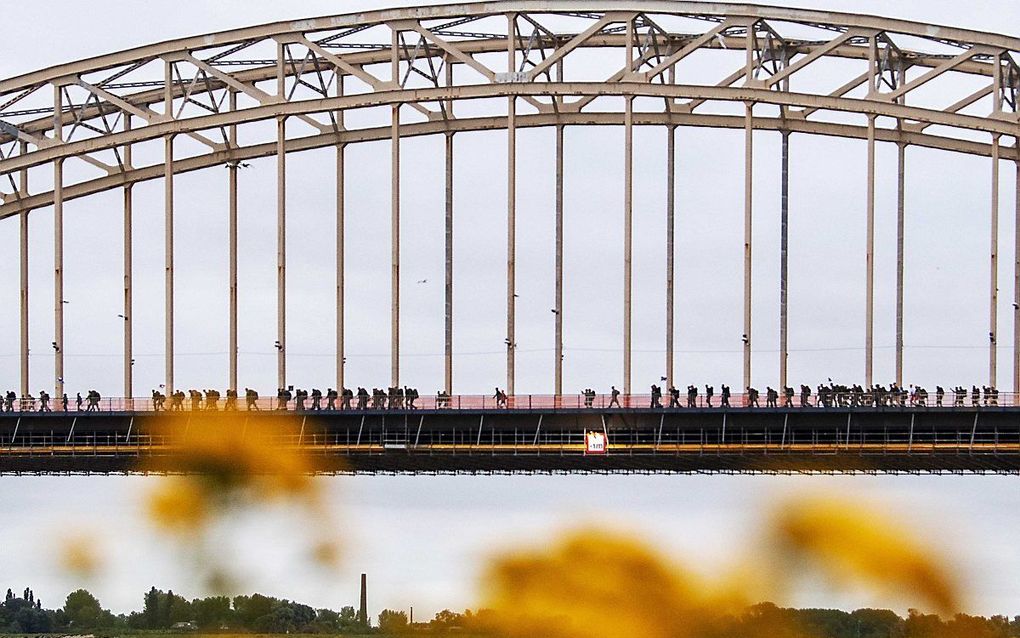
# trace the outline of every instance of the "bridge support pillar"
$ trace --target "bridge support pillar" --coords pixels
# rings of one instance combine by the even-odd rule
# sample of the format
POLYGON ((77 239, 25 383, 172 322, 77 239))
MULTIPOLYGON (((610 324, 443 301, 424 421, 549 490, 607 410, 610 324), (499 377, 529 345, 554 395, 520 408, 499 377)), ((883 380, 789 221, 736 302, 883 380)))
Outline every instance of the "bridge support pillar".
POLYGON ((787 386, 788 376, 788 233, 789 211, 789 148, 790 134, 789 130, 783 130, 781 140, 781 221, 780 228, 781 232, 780 245, 781 249, 780 260, 780 292, 779 387, 780 391, 787 386))
MULTIPOLYGON (((28 269, 29 257, 29 210, 23 210, 19 216, 19 226, 20 290, 20 390, 21 396, 25 396, 29 393, 30 381, 29 348, 29 275, 28 269)), ((26 168, 20 172, 19 189, 21 197, 27 197, 29 193, 28 172, 26 168)), ((21 156, 27 153, 27 142, 20 142, 19 147, 21 156)))
MULTIPOLYGON (((1013 342, 1013 393, 1020 393, 1020 158, 1015 163, 1016 174, 1015 181, 1015 229, 1014 252, 1014 278, 1013 325, 1014 329, 1013 342)), ((1020 149, 1020 135, 1016 139, 1016 146, 1020 149)))
MULTIPOLYGON (((58 159, 53 162, 54 233, 54 339, 53 343, 54 355, 54 399, 59 400, 63 393, 64 363, 64 319, 63 278, 64 271, 63 260, 64 239, 63 234, 63 159, 58 159)), ((62 85, 54 83, 54 140, 60 143, 63 139, 62 114, 62 85)))
POLYGON ((508 103, 507 184, 507 329, 506 345, 507 349, 506 372, 506 381, 507 393, 512 396, 515 394, 515 352, 516 346, 515 335, 516 313, 516 99, 510 96, 508 103))
MULTIPOLYGON (((453 390, 453 266, 454 256, 453 249, 454 225, 454 133, 447 132, 445 138, 445 226, 444 303, 444 391, 452 396, 453 390)), ((445 81, 447 87, 453 86, 453 58, 448 56, 445 60, 445 81)), ((445 113, 447 117, 453 117, 453 100, 445 102, 445 113)))
POLYGON ((53 163, 54 191, 54 339, 53 343, 54 355, 54 398, 58 399, 63 395, 64 363, 64 314, 63 281, 64 268, 63 263, 63 250, 64 246, 63 227, 63 160, 58 159, 53 163))
POLYGON ((277 338, 276 346, 277 355, 278 388, 287 388, 286 377, 286 118, 280 117, 277 121, 277 264, 277 338))
POLYGON ((444 389, 449 395, 453 393, 453 285, 454 189, 454 133, 447 133, 445 137, 445 259, 444 292, 444 389))
MULTIPOLYGON (((675 260, 674 256, 675 250, 675 150, 676 125, 670 124, 667 128, 666 231, 666 282, 665 309, 666 383, 668 388, 674 386, 674 326, 675 260)), ((672 67, 670 72, 671 84, 673 79, 672 67)))
POLYGON ((866 204, 866 296, 865 321, 866 325, 865 334, 865 386, 871 386, 873 379, 873 339, 874 317, 874 236, 875 214, 875 145, 876 141, 875 116, 868 116, 867 143, 867 181, 866 204))
POLYGON ((743 344, 743 381, 745 389, 751 386, 751 351, 752 317, 751 301, 752 291, 752 225, 753 203, 753 104, 747 103, 745 110, 744 204, 744 298, 743 307, 744 315, 742 340, 743 344))
POLYGON ((174 228, 174 160, 173 155, 174 139, 172 135, 168 135, 164 140, 164 202, 165 224, 165 306, 164 310, 165 328, 165 388, 167 395, 172 394, 174 390, 174 228))
POLYGON ((400 336, 400 129, 399 105, 393 105, 391 117, 391 386, 399 386, 400 336))
POLYGON ((903 387, 904 316, 904 273, 905 251, 905 155, 906 145, 902 142, 897 145, 898 155, 897 188, 897 235, 896 300, 895 333, 895 375, 897 386, 903 387))
POLYGON ((998 240, 999 204, 1000 135, 994 135, 992 143, 991 200, 990 223, 990 265, 989 300, 989 386, 997 387, 997 319, 998 295, 998 240))
MULTIPOLYGON (((336 359, 335 368, 337 392, 342 394, 345 384, 346 351, 345 342, 345 322, 346 318, 345 305, 345 193, 346 186, 345 173, 345 159, 346 145, 338 142, 336 149, 335 181, 336 249, 336 359)), ((344 75, 337 70, 336 77, 336 90, 338 98, 344 96, 344 75)), ((336 112, 337 125, 341 131, 344 127, 344 110, 336 112)))
POLYGON ((554 392, 558 397, 563 395, 563 278, 564 256, 563 252, 564 244, 564 138, 565 126, 559 123, 556 127, 555 208, 555 281, 554 321, 555 329, 554 374, 554 392))
MULTIPOLYGON (((123 393, 128 402, 128 408, 133 409, 133 297, 133 185, 127 184, 123 191, 123 310, 122 317, 124 321, 123 342, 123 393)), ((125 144, 123 160, 126 171, 133 169, 132 152, 132 144, 125 144)), ((131 115, 124 115, 124 131, 131 131, 131 115)))
MULTIPOLYGON (((237 338, 238 322, 238 245, 237 241, 238 229, 238 159, 228 163, 228 214, 229 306, 228 331, 229 335, 228 350, 228 366, 229 388, 236 391, 238 387, 238 342, 237 338)), ((237 127, 233 125, 228 128, 229 134, 228 141, 231 151, 237 147, 237 127)), ((229 109, 234 112, 237 107, 237 91, 229 91, 229 109)))
POLYGON ((625 115, 624 172, 624 280, 623 303, 624 308, 623 327, 623 373, 624 395, 629 397, 632 393, 631 377, 632 367, 632 262, 633 236, 633 97, 627 97, 625 115))

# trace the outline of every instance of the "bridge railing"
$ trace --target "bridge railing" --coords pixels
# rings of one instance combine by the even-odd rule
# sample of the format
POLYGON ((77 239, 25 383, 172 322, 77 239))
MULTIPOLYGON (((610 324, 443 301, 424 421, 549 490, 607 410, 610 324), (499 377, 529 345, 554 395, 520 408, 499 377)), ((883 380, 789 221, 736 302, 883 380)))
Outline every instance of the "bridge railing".
MULTIPOLYGON (((849 393, 837 393, 821 404, 816 393, 803 402, 799 394, 787 400, 781 396, 772 405, 763 394, 754 402, 748 394, 733 394, 725 407, 719 394, 710 397, 701 392, 690 400, 685 392, 674 402, 668 394, 654 402, 650 394, 619 395, 615 398, 609 394, 574 394, 564 395, 524 394, 509 396, 504 399, 486 395, 423 396, 410 401, 406 397, 394 402, 388 397, 381 402, 369 396, 362 408, 357 395, 348 402, 338 397, 331 406, 325 397, 316 402, 310 397, 300 401, 292 399, 283 403, 275 397, 262 397, 250 402, 243 396, 237 399, 232 408, 238 410, 305 412, 326 411, 358 411, 423 410, 427 411, 470 410, 544 411, 566 409, 717 409, 724 407, 749 410, 774 408, 839 409, 868 408, 875 407, 875 400, 867 393, 855 397, 849 393)), ((187 397, 176 406, 168 399, 159 406, 150 398, 107 397, 93 403, 84 398, 80 406, 74 398, 67 403, 66 413, 117 412, 147 413, 161 411, 219 411, 231 409, 225 397, 213 402, 187 397)), ((940 399, 931 392, 923 402, 908 395, 883 397, 878 407, 886 409, 975 408, 1015 407, 1020 405, 1020 395, 1013 393, 982 394, 976 397, 969 391, 962 401, 950 391, 940 399)), ((46 411, 37 398, 19 398, 9 406, 2 404, 3 413, 65 412, 63 401, 51 399, 46 411)))

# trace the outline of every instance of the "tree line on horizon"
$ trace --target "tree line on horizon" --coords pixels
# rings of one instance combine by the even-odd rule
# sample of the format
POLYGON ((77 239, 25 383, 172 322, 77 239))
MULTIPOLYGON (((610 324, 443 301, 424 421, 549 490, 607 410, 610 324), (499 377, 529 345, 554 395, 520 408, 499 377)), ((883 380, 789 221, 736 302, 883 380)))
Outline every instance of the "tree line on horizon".
MULTIPOLYGON (((438 612, 432 620, 411 625, 405 612, 386 609, 379 614, 377 627, 373 627, 359 618, 354 606, 344 606, 337 611, 258 594, 187 599, 179 595, 153 587, 144 594, 142 611, 116 615, 102 607, 98 599, 84 588, 69 593, 60 609, 45 609, 29 587, 19 596, 9 588, 0 609, 0 633, 27 634, 74 632, 113 632, 182 630, 246 632, 269 634, 355 634, 375 631, 386 634, 420 631, 487 633, 489 610, 456 612, 445 610, 438 612)), ((890 610, 862 609, 851 612, 827 609, 785 609, 771 603, 760 603, 749 608, 741 615, 727 618, 714 638, 757 638, 761 636, 782 638, 1020 638, 1020 615, 1013 617, 998 615, 989 618, 958 614, 948 620, 911 609, 905 618, 890 610)))

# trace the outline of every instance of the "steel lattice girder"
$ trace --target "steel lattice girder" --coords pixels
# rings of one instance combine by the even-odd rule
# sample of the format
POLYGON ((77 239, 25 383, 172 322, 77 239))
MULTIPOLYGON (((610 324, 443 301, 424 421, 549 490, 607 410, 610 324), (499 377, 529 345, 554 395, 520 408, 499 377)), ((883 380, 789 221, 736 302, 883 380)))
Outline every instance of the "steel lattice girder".
MULTIPOLYGON (((625 3, 592 0, 497 2, 409 8, 278 23, 160 43, 37 71, 0 82, 0 146, 11 145, 0 159, 0 175, 9 177, 28 168, 75 157, 93 163, 111 176, 65 186, 65 200, 146 179, 146 167, 134 168, 120 161, 120 148, 165 136, 190 135, 209 149, 205 155, 174 166, 176 172, 264 154, 258 147, 240 148, 214 138, 228 127, 286 116, 299 118, 320 131, 313 139, 287 140, 287 151, 374 138, 372 129, 340 131, 333 116, 337 111, 397 104, 415 108, 430 121, 401 123, 400 136, 499 127, 500 118, 461 122, 446 108, 458 100, 516 96, 537 114, 518 113, 523 126, 539 126, 623 123, 620 114, 584 110, 598 96, 663 98, 663 113, 635 112, 635 123, 732 127, 733 118, 696 111, 712 101, 779 105, 780 118, 753 118, 755 128, 861 138, 863 127, 808 119, 821 111, 890 117, 900 126, 876 130, 877 139, 990 157, 992 145, 961 138, 925 134, 930 125, 1017 138, 1020 128, 1015 105, 1020 76, 1013 58, 1020 52, 1020 38, 878 17, 747 5, 641 0, 625 3), (746 51, 746 64, 714 84, 684 85, 679 74, 667 82, 665 73, 696 52, 746 51), (867 70, 831 93, 791 92, 788 84, 823 57, 867 62, 867 70), (594 47, 626 49, 633 55, 601 83, 577 82, 547 73, 594 47), (982 79, 982 87, 945 95, 947 108, 905 104, 916 90, 948 72, 982 79), (444 63, 472 69, 478 83, 439 87, 439 69, 444 63), (331 83, 322 73, 357 78, 368 93, 326 98, 331 83), (67 96, 59 107, 11 111, 34 94, 47 95, 48 87, 67 96), (783 39, 783 26, 793 24, 833 35, 826 40, 783 39), (669 33, 656 23, 681 18, 711 27, 699 33, 669 33), (280 52, 275 60, 235 60, 231 56, 270 43, 280 52), (474 33, 446 29, 481 20, 504 25, 501 33, 474 33), (387 46, 358 42, 353 38, 374 28, 391 33, 387 46), (222 109, 226 93, 243 94, 256 104, 234 110, 222 109), (991 95, 993 111, 985 117, 960 112, 991 95), (405 83, 413 70, 434 84, 430 89, 410 88, 405 83), (552 23, 568 21, 588 24, 585 30, 562 32, 552 23), (154 66, 163 69, 146 82, 126 81, 154 66), (923 45, 930 50, 910 50, 893 43, 898 38, 923 45), (490 62, 499 53, 513 56, 504 67, 490 62), (76 105, 66 87, 87 93, 76 105), (130 130, 116 130, 127 116, 136 119, 130 130), (317 96, 313 100, 295 90, 299 83, 317 96), (378 77, 378 67, 390 66, 390 76, 378 77), (850 95, 865 84, 868 89, 861 98, 850 95), (620 23, 636 25, 624 35, 620 23), (920 69, 920 74, 908 79, 909 69, 920 69), (117 162, 100 159, 114 152, 117 162), (49 136, 60 125, 60 139, 49 136)), ((52 194, 5 193, 0 218, 49 204, 52 194)), ((1017 159, 1015 147, 1002 147, 1000 158, 1017 159)))

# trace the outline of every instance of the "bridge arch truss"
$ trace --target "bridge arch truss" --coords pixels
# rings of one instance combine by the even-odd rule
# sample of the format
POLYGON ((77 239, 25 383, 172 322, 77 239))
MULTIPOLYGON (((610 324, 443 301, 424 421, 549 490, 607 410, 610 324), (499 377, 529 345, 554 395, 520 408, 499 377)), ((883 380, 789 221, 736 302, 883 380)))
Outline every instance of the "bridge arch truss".
MULTIPOLYGON (((276 23, 159 43, 45 69, 0 81, 0 218, 20 217, 21 390, 29 393, 28 215, 44 207, 54 210, 54 385, 58 397, 63 391, 63 208, 66 201, 108 191, 123 191, 124 245, 124 393, 132 397, 132 188, 142 181, 163 180, 165 223, 165 386, 174 390, 174 176, 191 171, 228 165, 230 296, 229 386, 237 388, 237 168, 253 158, 276 157, 278 385, 286 386, 286 198, 288 153, 320 148, 336 149, 337 285, 336 384, 344 388, 344 162, 346 146, 373 140, 391 141, 391 383, 400 381, 400 140, 418 135, 445 136, 445 389, 453 385, 453 139, 458 132, 499 129, 507 131, 506 387, 513 395, 515 376, 517 130, 549 126, 556 129, 556 333, 553 372, 556 394, 562 394, 563 328, 563 131, 567 126, 616 125, 624 128, 624 310, 622 344, 625 394, 631 391, 631 282, 634 127, 653 126, 666 130, 666 381, 673 384, 675 133, 682 126, 744 130, 744 185, 743 370, 745 386, 751 384, 751 299, 754 131, 776 131, 782 136, 782 237, 779 383, 786 386, 787 338, 786 259, 790 136, 808 133, 867 141, 867 196, 861 204, 867 223, 865 381, 873 382, 875 155, 879 141, 898 147, 896 378, 902 384, 905 148, 916 146, 991 158, 989 269, 989 380, 997 379, 999 182, 1002 162, 1015 162, 1020 223, 1020 64, 1020 38, 878 17, 750 5, 654 0, 515 0, 394 9, 276 23), (388 126, 357 126, 347 114, 382 107, 391 112, 388 126), (275 121, 276 138, 243 143, 239 128, 275 121), (162 160, 135 164, 134 147, 162 143, 162 160), (473 115, 465 105, 480 101, 503 104, 498 114, 473 115), (52 189, 31 190, 28 177, 37 172, 52 173, 52 189), (616 63, 594 67, 585 56, 595 50, 616 63), (700 69, 729 68, 706 81, 692 81, 700 69)), ((1020 392, 1020 305, 1014 304, 1013 387, 1020 392)), ((1017 223, 1013 299, 1020 303, 1020 227, 1017 223)))

